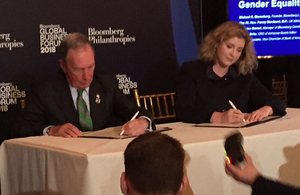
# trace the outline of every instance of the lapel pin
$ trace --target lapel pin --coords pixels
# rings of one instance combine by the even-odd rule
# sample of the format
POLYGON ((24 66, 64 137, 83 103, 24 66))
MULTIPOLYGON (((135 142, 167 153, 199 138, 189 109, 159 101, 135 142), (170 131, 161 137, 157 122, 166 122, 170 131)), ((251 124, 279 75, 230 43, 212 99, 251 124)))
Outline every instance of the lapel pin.
POLYGON ((97 94, 96 95, 95 103, 100 104, 101 101, 100 96, 101 95, 97 94))

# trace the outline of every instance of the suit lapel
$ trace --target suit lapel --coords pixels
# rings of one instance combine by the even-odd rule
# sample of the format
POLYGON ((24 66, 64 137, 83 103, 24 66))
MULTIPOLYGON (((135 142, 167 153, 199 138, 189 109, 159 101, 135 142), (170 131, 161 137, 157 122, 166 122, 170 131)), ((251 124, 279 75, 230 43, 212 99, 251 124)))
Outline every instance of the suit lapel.
POLYGON ((106 125, 107 110, 106 112, 105 105, 105 95, 104 91, 99 82, 95 80, 95 77, 94 79, 90 86, 89 93, 90 109, 91 109, 90 113, 92 118, 93 124, 93 129, 95 130, 99 130, 99 128, 104 128, 102 127, 106 125), (100 99, 100 103, 99 101, 100 99))
POLYGON ((65 117, 66 121, 67 121, 74 125, 78 127, 79 125, 78 119, 79 121, 77 110, 75 109, 68 82, 63 72, 60 72, 60 76, 57 78, 55 86, 52 88, 54 88, 53 97, 54 95, 54 100, 58 106, 62 115, 65 117))

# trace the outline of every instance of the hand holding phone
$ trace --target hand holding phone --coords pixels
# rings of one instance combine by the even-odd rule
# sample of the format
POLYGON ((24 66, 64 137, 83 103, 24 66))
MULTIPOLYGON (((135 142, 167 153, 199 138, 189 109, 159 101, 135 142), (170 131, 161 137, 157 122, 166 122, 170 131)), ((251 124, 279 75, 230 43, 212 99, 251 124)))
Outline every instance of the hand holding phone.
POLYGON ((242 145, 243 139, 243 138, 242 134, 238 131, 236 132, 235 132, 226 137, 225 144, 224 142, 224 146, 226 153, 226 158, 229 164, 232 164, 236 166, 240 166, 238 165, 243 162, 245 158, 244 157, 244 150, 242 145))

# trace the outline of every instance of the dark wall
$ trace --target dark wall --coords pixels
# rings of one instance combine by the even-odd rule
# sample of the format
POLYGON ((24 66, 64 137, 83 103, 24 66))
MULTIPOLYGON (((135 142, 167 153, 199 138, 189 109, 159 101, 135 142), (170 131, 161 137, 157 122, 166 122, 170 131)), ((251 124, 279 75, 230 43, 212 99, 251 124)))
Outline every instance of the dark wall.
POLYGON ((204 37, 213 29, 222 23, 228 20, 227 17, 227 1, 225 0, 202 0, 202 11, 203 31, 203 35, 204 37))
MULTIPOLYGON (((300 108, 300 56, 299 55, 295 56, 282 56, 274 57, 270 59, 259 59, 259 66, 255 74, 262 83, 269 89, 271 89, 272 83, 272 77, 277 75, 286 74, 288 89, 288 107, 300 108)), ((207 35, 210 31, 222 23, 228 20, 227 13, 227 0, 202 0, 202 6, 203 18, 202 16, 203 24, 203 36, 207 35)))

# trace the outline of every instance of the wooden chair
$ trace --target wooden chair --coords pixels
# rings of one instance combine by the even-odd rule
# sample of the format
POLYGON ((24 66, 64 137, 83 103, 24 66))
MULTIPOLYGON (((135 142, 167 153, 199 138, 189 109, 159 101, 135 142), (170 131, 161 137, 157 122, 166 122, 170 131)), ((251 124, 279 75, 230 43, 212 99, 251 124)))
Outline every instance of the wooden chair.
POLYGON ((134 89, 135 98, 136 102, 139 107, 143 107, 147 110, 151 111, 154 117, 154 120, 169 119, 174 119, 176 118, 174 106, 174 102, 175 92, 169 93, 158 94, 148 95, 139 95, 137 89, 134 89))
POLYGON ((273 94, 279 97, 286 103, 287 103, 287 86, 286 75, 282 75, 274 77, 272 79, 272 90, 273 94))

